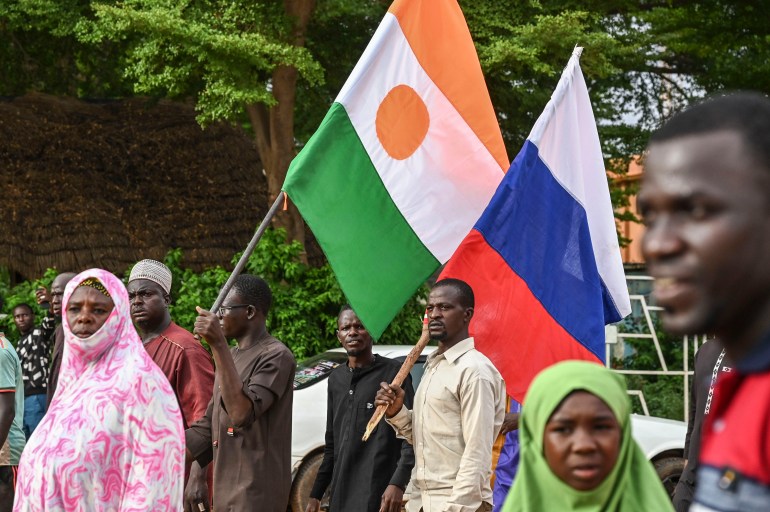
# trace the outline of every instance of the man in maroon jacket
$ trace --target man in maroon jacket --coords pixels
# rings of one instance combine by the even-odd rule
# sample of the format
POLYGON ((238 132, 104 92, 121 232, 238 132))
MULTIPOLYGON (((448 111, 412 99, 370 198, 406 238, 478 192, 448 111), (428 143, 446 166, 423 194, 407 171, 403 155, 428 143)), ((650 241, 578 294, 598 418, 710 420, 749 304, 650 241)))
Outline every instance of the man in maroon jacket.
MULTIPOLYGON (((167 377, 178 400, 182 412, 185 429, 204 416, 213 392, 214 376, 214 366, 209 354, 191 333, 171 321, 169 310, 172 275, 167 266, 155 260, 146 259, 137 263, 132 269, 127 287, 131 308, 132 320, 144 344, 145 349, 167 377)), ((209 503, 209 481, 207 484, 207 473, 196 461, 186 468, 185 503, 209 503)))

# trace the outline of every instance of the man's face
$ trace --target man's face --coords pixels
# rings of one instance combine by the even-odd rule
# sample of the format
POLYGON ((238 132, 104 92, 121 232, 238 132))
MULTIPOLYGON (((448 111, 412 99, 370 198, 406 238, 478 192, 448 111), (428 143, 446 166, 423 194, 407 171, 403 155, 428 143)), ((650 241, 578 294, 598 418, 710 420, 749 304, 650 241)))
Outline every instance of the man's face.
POLYGON ((250 320, 258 313, 255 306, 247 304, 242 296, 234 288, 229 291, 220 308, 221 314, 218 312, 220 323, 224 336, 229 339, 238 339, 247 333, 250 320))
POLYGON ((346 351, 349 356, 355 357, 372 353, 372 338, 355 313, 351 310, 346 310, 341 313, 338 318, 338 325, 337 336, 342 346, 346 351))
POLYGON ((24 306, 20 306, 13 309, 13 319, 17 328, 22 335, 25 335, 32 330, 34 323, 34 315, 30 308, 24 306))
POLYGON ((53 280, 50 291, 51 299, 51 308, 54 315, 60 318, 62 315, 62 304, 64 291, 67 284, 74 275, 72 274, 60 274, 53 280))
POLYGON ((429 331, 431 340, 454 342, 460 341, 459 337, 465 334, 473 312, 473 308, 467 308, 463 307, 459 298, 459 293, 453 286, 440 286, 430 292, 426 309, 429 321, 429 331))
POLYGON ((152 281, 145 279, 136 279, 128 283, 127 288, 128 296, 130 304, 130 310, 132 321, 137 328, 144 331, 151 330, 160 325, 166 318, 168 307, 170 300, 168 294, 162 289, 160 285, 152 281))
POLYGON ((665 328, 674 334, 715 333, 720 334, 744 328, 746 322, 759 321, 770 300, 770 219, 768 203, 768 170, 756 164, 748 153, 740 136, 731 130, 688 136, 652 144, 646 160, 644 181, 638 199, 639 211, 647 227, 642 243, 642 249, 650 274, 656 278, 654 294, 658 305, 664 308, 662 316, 665 328))
POLYGON ((554 412, 546 424, 543 441, 544 456, 549 467, 558 478, 576 490, 585 491, 594 489, 602 483, 614 467, 619 455, 621 440, 621 428, 611 409, 600 399, 592 394, 582 390, 569 395, 554 412))

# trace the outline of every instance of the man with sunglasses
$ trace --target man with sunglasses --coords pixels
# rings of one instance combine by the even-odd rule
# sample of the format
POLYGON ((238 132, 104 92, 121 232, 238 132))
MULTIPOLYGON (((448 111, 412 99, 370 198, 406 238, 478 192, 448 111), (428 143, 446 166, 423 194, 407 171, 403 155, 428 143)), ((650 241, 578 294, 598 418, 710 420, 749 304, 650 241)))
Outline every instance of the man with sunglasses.
MULTIPOLYGON (((172 274, 167 266, 155 260, 146 259, 137 263, 132 269, 127 287, 132 321, 149 355, 167 377, 179 403, 185 429, 204 416, 213 392, 214 368, 210 355, 192 334, 172 321, 169 311, 172 274)), ((210 491, 210 481, 207 477, 207 471, 194 461, 185 467, 185 496, 186 510, 191 510, 187 503, 204 503, 208 510, 210 491)))
POLYGON ((203 418, 186 430, 186 456, 203 464, 214 461, 214 509, 218 511, 239 510, 258 510, 262 512, 286 512, 291 482, 291 429, 293 384, 296 362, 290 350, 266 330, 266 320, 272 300, 271 292, 266 282, 257 276, 244 274, 237 277, 217 314, 199 308, 194 331, 209 343, 216 365, 216 377, 213 397, 203 418), (235 347, 228 346, 228 339, 236 339, 235 347))

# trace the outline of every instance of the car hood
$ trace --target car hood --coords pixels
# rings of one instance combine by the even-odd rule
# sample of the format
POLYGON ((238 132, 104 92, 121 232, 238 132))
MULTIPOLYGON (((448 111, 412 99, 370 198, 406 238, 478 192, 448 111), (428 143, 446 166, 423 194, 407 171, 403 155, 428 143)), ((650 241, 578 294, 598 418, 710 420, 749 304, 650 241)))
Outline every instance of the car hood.
POLYGON ((677 451, 683 456, 687 426, 685 422, 654 417, 631 414, 631 426, 633 436, 649 460, 664 452, 672 450, 677 451))

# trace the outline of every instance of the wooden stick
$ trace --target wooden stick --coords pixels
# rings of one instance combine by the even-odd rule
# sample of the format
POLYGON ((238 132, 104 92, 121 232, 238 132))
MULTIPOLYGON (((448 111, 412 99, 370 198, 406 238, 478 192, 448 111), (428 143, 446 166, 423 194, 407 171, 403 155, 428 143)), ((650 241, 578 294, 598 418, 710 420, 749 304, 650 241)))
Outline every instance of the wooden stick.
MULTIPOLYGON (((426 314, 423 319, 423 324, 421 336, 404 361, 401 368, 390 384, 401 387, 403 383, 417 361, 423 350, 430 340, 429 327, 428 328, 429 321, 426 314)), ((363 437, 363 441, 367 441, 373 431, 384 416, 387 406, 379 405, 375 411, 372 417, 368 423, 363 437)))

